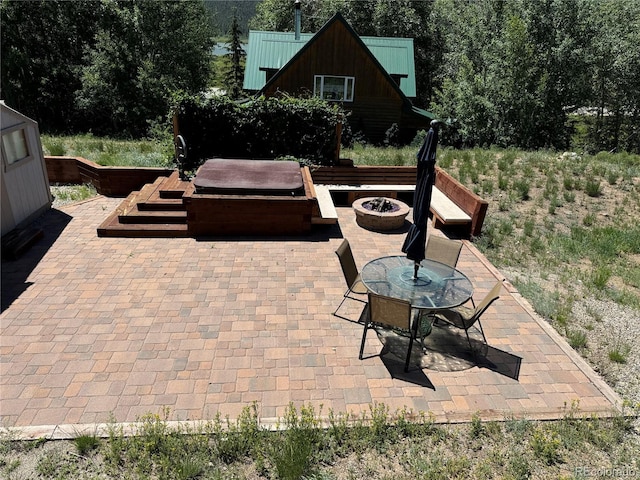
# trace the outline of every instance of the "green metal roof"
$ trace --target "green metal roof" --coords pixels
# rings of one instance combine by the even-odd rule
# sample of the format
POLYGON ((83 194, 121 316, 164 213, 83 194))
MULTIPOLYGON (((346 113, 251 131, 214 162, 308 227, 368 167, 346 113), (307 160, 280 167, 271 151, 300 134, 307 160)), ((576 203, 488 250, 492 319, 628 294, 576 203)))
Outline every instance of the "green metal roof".
MULTIPOLYGON (((243 89, 257 91, 266 84, 266 73, 263 69, 281 69, 315 34, 301 33, 300 40, 295 40, 294 32, 278 32, 250 31, 249 36, 243 89)), ((400 88, 406 97, 416 97, 415 69, 413 39, 407 38, 377 37, 359 37, 389 75, 401 75, 400 88)))
POLYGON ((428 111, 417 107, 416 106, 412 106, 412 112, 421 116, 422 116, 431 120, 436 119, 436 115, 431 112, 428 111))

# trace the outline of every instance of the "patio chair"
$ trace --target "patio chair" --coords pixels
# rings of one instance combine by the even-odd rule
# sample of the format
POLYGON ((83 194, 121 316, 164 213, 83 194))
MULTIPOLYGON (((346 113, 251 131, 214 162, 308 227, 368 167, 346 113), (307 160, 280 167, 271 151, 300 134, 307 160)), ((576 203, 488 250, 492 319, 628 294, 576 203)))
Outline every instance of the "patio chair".
MULTIPOLYGON (((425 252, 425 258, 427 259, 434 260, 454 268, 456 267, 462 247, 462 241, 454 240, 433 235, 428 236, 425 252)), ((433 318, 432 311, 425 310, 420 313, 421 319, 421 324, 425 324, 427 318, 432 317, 431 323, 437 324, 437 319, 433 318)), ((428 330, 430 332, 430 326, 428 330)))
POLYGON ((347 286, 347 289, 343 296, 342 300, 334 312, 332 314, 341 318, 340 316, 336 314, 347 298, 361 302, 366 304, 366 300, 350 295, 352 294, 363 295, 367 293, 368 291, 363 282, 361 281, 360 274, 356 265, 350 245, 347 239, 344 239, 340 246, 336 250, 335 252, 339 260, 347 286))
POLYGON ((414 340, 417 334, 416 331, 417 322, 412 322, 412 310, 411 305, 408 301, 376 294, 369 292, 368 297, 368 315, 365 315, 364 329, 360 348, 359 359, 362 360, 366 340, 367 330, 376 326, 390 328, 403 331, 409 334, 409 344, 405 362, 404 371, 407 373, 414 340))
POLYGON ((473 307, 461 306, 450 309, 433 312, 433 315, 436 320, 441 320, 457 328, 464 330, 471 350, 473 353, 473 348, 467 331, 477 322, 485 344, 486 346, 487 342, 480 320, 480 318, 492 303, 499 298, 499 294, 502 287, 502 281, 498 281, 491 290, 476 307, 473 297, 471 300, 473 307))
POLYGON ((437 261, 452 267, 456 267, 462 246, 462 242, 440 237, 431 234, 428 238, 425 253, 425 258, 437 261))

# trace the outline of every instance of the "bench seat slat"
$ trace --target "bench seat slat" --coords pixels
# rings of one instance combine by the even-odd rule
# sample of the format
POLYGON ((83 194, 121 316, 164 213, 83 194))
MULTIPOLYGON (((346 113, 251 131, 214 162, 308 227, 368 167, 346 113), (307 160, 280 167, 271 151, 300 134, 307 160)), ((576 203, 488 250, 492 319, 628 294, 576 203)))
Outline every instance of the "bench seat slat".
POLYGON ((432 190, 431 210, 444 224, 465 224, 471 222, 471 217, 467 214, 443 193, 438 188, 434 186, 432 190))
POLYGON ((320 217, 312 218, 312 223, 321 224, 334 224, 338 223, 338 215, 334 205, 328 188, 324 185, 316 185, 314 186, 320 212, 320 217))
POLYGON ((411 185, 373 184, 325 184, 324 186, 331 191, 365 191, 369 190, 374 191, 403 191, 410 192, 415 190, 415 185, 411 185))

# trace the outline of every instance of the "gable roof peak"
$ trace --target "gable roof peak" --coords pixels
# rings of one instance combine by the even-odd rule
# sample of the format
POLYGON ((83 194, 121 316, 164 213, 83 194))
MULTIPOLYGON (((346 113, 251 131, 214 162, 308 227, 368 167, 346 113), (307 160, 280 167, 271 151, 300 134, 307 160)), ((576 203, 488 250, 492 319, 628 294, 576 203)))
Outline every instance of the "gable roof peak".
POLYGON ((286 68, 294 62, 317 41, 333 28, 343 29, 366 54, 372 61, 392 82, 393 88, 400 91, 401 96, 416 97, 413 39, 393 37, 371 37, 358 35, 340 11, 336 11, 316 33, 301 33, 300 40, 295 40, 293 32, 270 32, 250 31, 245 72, 244 88, 260 93, 279 77, 286 68), (391 79, 390 74, 397 76, 396 80, 391 79), (271 72, 268 77, 266 72, 271 72))

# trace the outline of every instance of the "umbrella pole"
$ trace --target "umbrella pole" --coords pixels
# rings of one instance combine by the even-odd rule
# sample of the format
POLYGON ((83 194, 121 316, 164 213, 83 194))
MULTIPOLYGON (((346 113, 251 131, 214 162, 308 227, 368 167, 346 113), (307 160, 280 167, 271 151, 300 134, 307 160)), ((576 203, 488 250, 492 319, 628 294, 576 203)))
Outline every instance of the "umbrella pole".
POLYGON ((418 279, 419 262, 414 262, 414 272, 413 279, 414 281, 418 279))

